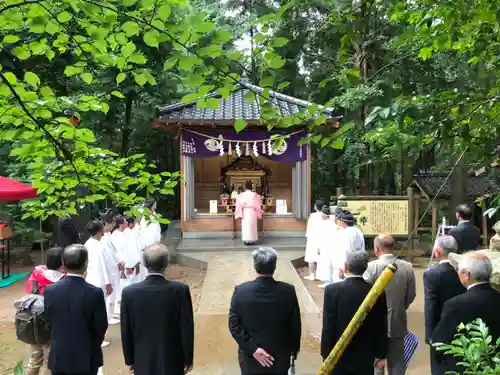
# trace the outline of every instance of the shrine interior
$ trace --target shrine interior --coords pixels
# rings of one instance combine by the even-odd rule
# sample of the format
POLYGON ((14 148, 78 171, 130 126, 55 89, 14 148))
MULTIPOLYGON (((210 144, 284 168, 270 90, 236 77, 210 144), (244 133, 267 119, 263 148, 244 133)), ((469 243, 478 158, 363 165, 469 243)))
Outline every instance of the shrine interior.
MULTIPOLYGON (((218 215, 231 215, 231 211, 227 208, 227 204, 221 195, 225 181, 226 184, 226 195, 237 189, 247 180, 260 181, 255 183, 260 185, 261 177, 255 177, 259 174, 267 176, 267 194, 263 193, 266 198, 263 203, 266 209, 265 215, 292 216, 292 174, 294 163, 277 162, 261 156, 242 156, 239 161, 236 154, 226 155, 207 158, 194 158, 195 192, 194 190, 196 216, 201 217, 218 215), (276 200, 286 200, 286 213, 276 214, 276 200), (218 214, 210 213, 210 200, 218 202, 218 214)), ((260 193, 264 187, 258 185, 255 190, 260 193)))

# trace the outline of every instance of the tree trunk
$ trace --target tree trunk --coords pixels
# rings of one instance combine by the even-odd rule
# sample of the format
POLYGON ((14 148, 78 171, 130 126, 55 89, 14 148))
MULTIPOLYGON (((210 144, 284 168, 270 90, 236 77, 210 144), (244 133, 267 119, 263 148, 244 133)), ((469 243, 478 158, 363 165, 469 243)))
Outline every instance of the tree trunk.
POLYGON ((120 153, 121 157, 126 157, 128 153, 129 143, 129 137, 131 132, 130 127, 132 116, 132 110, 134 98, 133 94, 129 94, 126 99, 125 116, 124 123, 122 127, 122 135, 120 153))
MULTIPOLYGON (((456 223, 455 208, 459 205, 468 201, 467 191, 468 179, 468 170, 465 158, 465 155, 458 163, 452 173, 450 177, 449 185, 451 188, 450 213, 449 211, 451 223, 456 223)), ((454 160, 454 164, 457 163, 457 159, 461 156, 458 152, 454 160)))

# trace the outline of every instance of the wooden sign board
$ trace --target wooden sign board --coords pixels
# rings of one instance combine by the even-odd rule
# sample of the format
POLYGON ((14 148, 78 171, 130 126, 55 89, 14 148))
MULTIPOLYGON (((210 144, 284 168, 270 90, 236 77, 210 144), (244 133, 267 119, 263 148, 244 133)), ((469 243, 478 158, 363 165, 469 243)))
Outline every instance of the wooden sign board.
POLYGON ((347 203, 346 209, 356 214, 357 225, 364 235, 377 235, 381 233, 388 233, 394 235, 406 236, 409 234, 408 205, 408 200, 376 200, 372 201, 364 200, 346 200, 343 202, 347 203))

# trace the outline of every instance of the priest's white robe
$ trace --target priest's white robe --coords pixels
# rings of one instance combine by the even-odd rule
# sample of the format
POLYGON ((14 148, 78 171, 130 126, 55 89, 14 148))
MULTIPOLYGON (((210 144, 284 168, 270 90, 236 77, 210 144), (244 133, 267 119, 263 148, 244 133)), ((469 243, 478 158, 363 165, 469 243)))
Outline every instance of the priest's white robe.
POLYGON ((343 281, 343 271, 348 252, 365 251, 365 243, 363 234, 357 227, 353 226, 340 229, 335 250, 332 259, 332 269, 333 273, 332 282, 343 281))
POLYGON ((325 215, 321 212, 314 212, 309 215, 306 230, 306 239, 307 237, 305 256, 304 260, 308 263, 318 263, 319 259, 318 251, 321 238, 321 233, 322 223, 325 215))
MULTIPOLYGON (((148 247, 154 244, 161 243, 161 227, 158 221, 154 218, 153 214, 148 217, 142 217, 140 221, 139 225, 136 225, 138 232, 141 249, 143 251, 148 247)), ((141 263, 141 279, 144 279, 147 275, 147 271, 142 262, 141 263)))
MULTIPOLYGON (((139 245, 137 236, 136 232, 132 229, 126 228, 123 232, 123 237, 122 256, 125 268, 128 269, 135 268, 137 264, 141 263, 142 256, 142 252, 139 245)), ((130 285, 141 280, 140 276, 140 272, 137 274, 135 270, 131 273, 125 271, 126 279, 122 280, 123 287, 130 285)))
POLYGON ((317 223, 318 247, 319 245, 320 254, 318 258, 317 270, 316 277, 320 280, 327 282, 332 282, 332 275, 333 271, 332 266, 333 259, 335 255, 338 238, 341 228, 335 224, 333 220, 328 219, 317 223))
POLYGON ((97 287, 102 288, 105 293, 105 286, 111 283, 106 266, 105 250, 100 241, 90 238, 86 241, 85 246, 88 252, 88 263, 86 275, 86 281, 91 284, 97 287))
MULTIPOLYGON (((120 260, 118 256, 118 253, 114 246, 112 242, 112 235, 109 231, 103 235, 100 241, 104 249, 104 253, 106 265, 107 272, 113 288, 113 293, 107 297, 107 306, 109 309, 109 305, 117 301, 117 296, 119 292, 120 286, 120 275, 119 266, 120 260)), ((110 311, 108 311, 108 315, 110 315, 110 311)))

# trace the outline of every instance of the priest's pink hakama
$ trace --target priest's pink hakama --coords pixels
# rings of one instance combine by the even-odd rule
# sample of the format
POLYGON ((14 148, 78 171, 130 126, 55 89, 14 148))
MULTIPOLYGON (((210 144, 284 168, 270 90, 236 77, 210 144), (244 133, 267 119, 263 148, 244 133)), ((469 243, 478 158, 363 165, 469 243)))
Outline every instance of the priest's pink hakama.
POLYGON ((239 195, 236 201, 235 218, 242 218, 241 231, 242 241, 245 243, 255 243, 258 239, 258 232, 257 221, 262 218, 262 202, 261 198, 258 194, 248 189, 239 195))

